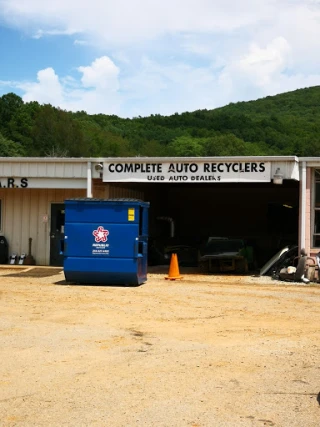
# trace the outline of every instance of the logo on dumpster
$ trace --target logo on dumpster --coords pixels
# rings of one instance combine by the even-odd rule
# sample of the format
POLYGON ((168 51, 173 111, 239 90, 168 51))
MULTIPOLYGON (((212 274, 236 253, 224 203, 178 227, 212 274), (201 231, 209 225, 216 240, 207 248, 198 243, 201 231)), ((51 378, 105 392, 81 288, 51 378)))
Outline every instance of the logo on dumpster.
POLYGON ((109 235, 109 231, 105 229, 104 228, 103 226, 99 226, 97 229, 92 232, 93 236, 95 236, 95 242, 106 242, 107 240, 107 236, 109 235))

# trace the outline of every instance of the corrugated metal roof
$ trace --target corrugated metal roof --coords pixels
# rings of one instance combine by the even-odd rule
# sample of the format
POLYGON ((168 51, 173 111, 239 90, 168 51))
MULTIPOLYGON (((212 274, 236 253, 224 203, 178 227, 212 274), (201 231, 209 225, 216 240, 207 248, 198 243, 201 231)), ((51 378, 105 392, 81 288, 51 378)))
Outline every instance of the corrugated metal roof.
MULTIPOLYGON (((304 158, 299 158, 294 155, 290 156, 245 156, 201 157, 103 157, 95 158, 87 157, 89 158, 57 157, 0 157, 0 162, 8 163, 9 162, 15 163, 19 162, 24 163, 33 162, 43 163, 41 162, 56 163, 85 163, 89 162, 98 163, 106 161, 139 162, 146 160, 159 161, 187 161, 185 160, 194 161, 199 161, 203 160, 214 161, 214 160, 225 161, 229 160, 232 161, 271 161, 295 161, 297 162, 303 160, 304 158)), ((308 159, 313 159, 311 158, 305 158, 308 159)), ((316 158, 320 160, 320 158, 316 158)))

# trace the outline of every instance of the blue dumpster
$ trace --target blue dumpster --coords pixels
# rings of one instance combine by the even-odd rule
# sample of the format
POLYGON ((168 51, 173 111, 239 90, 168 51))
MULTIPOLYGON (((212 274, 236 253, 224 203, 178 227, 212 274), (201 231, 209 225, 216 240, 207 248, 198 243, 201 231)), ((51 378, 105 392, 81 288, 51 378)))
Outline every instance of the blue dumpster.
POLYGON ((148 215, 149 203, 134 199, 89 199, 71 199, 65 201, 65 232, 63 248, 64 260, 64 272, 67 282, 95 284, 117 284, 137 285, 147 281, 148 226, 148 215))

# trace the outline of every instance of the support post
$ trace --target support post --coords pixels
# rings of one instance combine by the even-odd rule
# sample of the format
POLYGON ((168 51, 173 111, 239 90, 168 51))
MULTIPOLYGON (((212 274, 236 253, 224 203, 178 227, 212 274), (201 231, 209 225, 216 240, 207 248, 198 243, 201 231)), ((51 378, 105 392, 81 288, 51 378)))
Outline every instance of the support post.
POLYGON ((302 162, 301 174, 301 178, 300 207, 300 241, 299 248, 301 252, 301 249, 305 248, 306 240, 306 183, 306 161, 302 162))
POLYGON ((87 198, 92 198, 92 174, 91 163, 89 160, 87 163, 87 198))

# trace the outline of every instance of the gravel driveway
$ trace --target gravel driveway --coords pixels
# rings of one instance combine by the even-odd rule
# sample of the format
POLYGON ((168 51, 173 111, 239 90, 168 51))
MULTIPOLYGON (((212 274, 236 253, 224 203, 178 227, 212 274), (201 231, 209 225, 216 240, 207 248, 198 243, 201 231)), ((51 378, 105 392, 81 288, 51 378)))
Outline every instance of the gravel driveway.
POLYGON ((185 275, 181 281, 167 281, 164 274, 149 274, 147 283, 139 287, 79 286, 65 283, 63 273, 58 269, 31 268, 26 270, 2 268, 0 272, 0 373, 0 426, 130 426, 181 427, 243 426, 320 427, 320 410, 318 394, 320 390, 320 285, 288 285, 260 277, 185 275))

